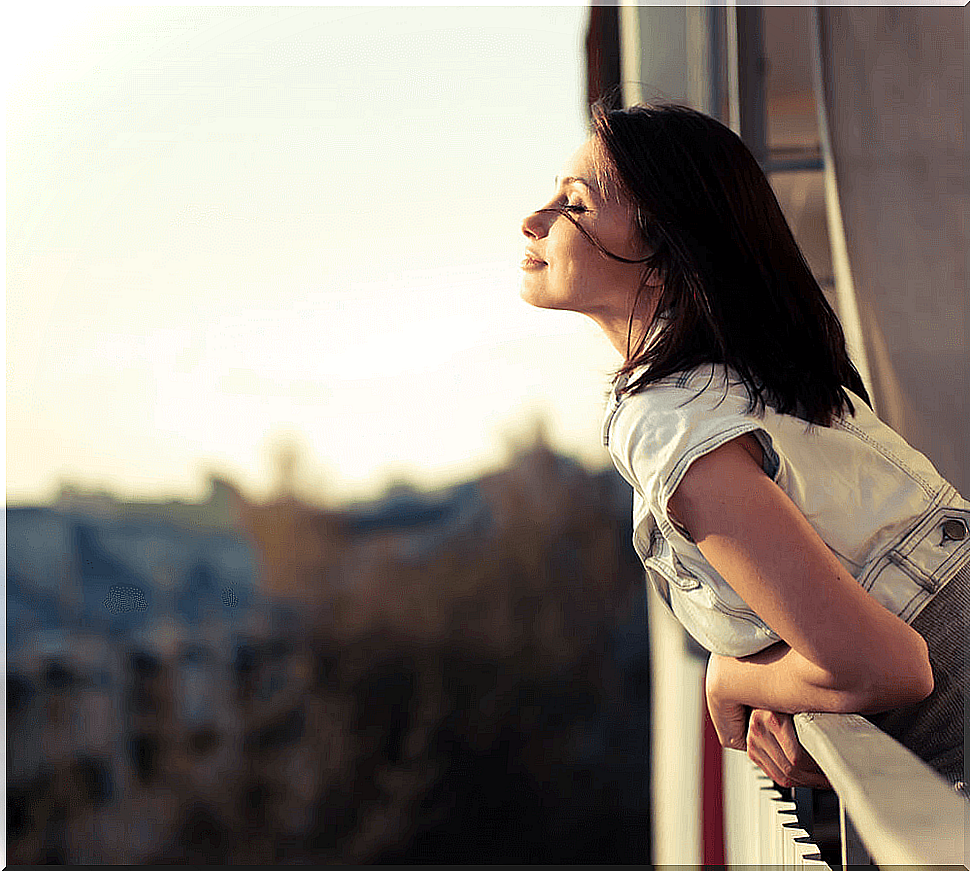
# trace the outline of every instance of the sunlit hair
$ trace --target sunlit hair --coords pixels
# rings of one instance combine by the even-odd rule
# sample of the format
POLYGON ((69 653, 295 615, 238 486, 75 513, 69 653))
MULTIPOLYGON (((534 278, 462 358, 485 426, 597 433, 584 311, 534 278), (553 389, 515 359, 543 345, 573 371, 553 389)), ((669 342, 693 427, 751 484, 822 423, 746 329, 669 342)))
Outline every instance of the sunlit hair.
MULTIPOLYGON (((681 105, 645 105, 619 110, 593 106, 593 135, 605 158, 598 170, 603 186, 616 190, 635 206, 637 228, 651 254, 644 261, 644 277, 630 311, 626 359, 615 378, 646 365, 648 370, 625 386, 631 394, 664 377, 705 364, 726 364, 741 378, 751 395, 751 410, 763 410, 766 403, 782 413, 797 415, 813 424, 830 425, 834 416, 855 411, 845 387, 871 405, 860 375, 848 357, 843 331, 796 243, 766 177, 750 152, 731 130, 710 117, 681 105), (663 283, 654 318, 641 335, 632 336, 640 299, 652 272, 663 283)), ((605 255, 617 258, 584 230, 586 237, 605 255)))

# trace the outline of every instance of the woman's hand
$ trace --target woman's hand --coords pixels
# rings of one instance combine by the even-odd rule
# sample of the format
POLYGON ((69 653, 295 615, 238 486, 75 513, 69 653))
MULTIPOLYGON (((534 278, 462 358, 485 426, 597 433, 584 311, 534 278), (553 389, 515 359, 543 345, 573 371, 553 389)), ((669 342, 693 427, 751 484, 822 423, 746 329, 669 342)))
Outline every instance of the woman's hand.
POLYGON ((831 789, 831 785, 817 764, 799 743, 791 715, 759 709, 751 711, 747 732, 747 755, 756 764, 777 784, 784 787, 803 786, 831 789))
POLYGON ((725 748, 744 750, 746 746, 747 723, 749 708, 732 697, 730 692, 731 684, 725 677, 726 670, 731 664, 730 658, 712 654, 709 660, 706 675, 706 693, 708 709, 720 743, 725 748))
POLYGON ((731 679, 731 668, 737 665, 738 660, 713 654, 709 660, 706 678, 706 692, 708 708, 721 745, 726 748, 747 751, 747 755, 779 786, 807 786, 819 788, 832 788, 824 774, 798 741, 791 715, 762 709, 750 709, 735 698, 731 688, 737 689, 737 682, 731 679))

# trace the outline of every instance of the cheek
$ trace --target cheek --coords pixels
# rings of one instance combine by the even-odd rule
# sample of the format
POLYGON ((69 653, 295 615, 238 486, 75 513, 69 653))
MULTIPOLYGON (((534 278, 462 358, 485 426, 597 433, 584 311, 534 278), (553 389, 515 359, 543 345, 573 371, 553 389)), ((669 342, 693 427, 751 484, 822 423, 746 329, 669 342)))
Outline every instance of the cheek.
POLYGON ((569 263, 569 282, 578 294, 601 296, 616 286, 619 275, 619 271, 615 269, 615 264, 606 260, 595 250, 589 250, 569 263))
POLYGON ((598 274, 601 270, 602 260, 585 240, 576 241, 571 239, 571 244, 563 246, 560 256, 552 260, 551 264, 560 280, 569 284, 573 289, 578 289, 589 283, 590 278, 598 274))

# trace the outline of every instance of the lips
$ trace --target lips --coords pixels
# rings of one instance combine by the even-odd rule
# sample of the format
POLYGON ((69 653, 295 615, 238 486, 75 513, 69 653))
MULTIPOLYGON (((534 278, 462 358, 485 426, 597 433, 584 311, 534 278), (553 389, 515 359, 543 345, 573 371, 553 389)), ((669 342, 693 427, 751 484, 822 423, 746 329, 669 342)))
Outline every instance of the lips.
POLYGON ((539 257, 536 253, 526 248, 525 256, 520 265, 521 268, 526 269, 536 269, 546 266, 546 262, 539 257))

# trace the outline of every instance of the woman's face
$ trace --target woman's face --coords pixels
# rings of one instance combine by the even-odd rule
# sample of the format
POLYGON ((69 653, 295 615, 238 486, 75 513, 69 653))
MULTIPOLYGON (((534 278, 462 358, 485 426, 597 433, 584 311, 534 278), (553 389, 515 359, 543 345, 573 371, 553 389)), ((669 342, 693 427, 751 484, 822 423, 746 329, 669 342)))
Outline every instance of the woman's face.
POLYGON ((594 246, 569 219, 554 209, 564 209, 611 253, 630 259, 640 259, 647 255, 636 231, 633 206, 605 195, 597 183, 596 161, 597 145, 591 138, 567 161, 558 179, 555 196, 544 208, 527 217, 521 225, 527 240, 521 268, 523 272, 522 299, 537 307, 576 311, 591 316, 604 327, 620 321, 625 336, 631 304, 643 273, 644 265, 623 263, 608 257, 594 246))

